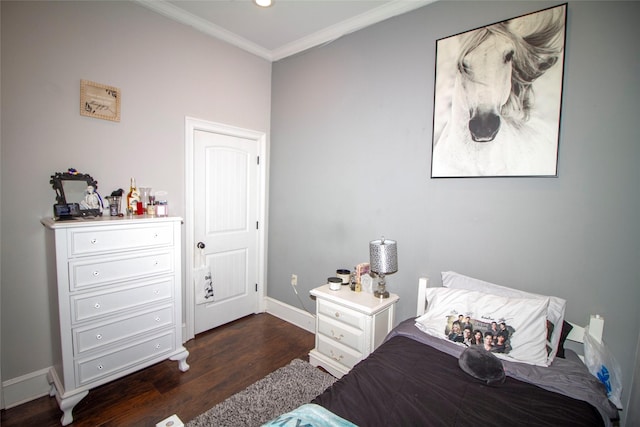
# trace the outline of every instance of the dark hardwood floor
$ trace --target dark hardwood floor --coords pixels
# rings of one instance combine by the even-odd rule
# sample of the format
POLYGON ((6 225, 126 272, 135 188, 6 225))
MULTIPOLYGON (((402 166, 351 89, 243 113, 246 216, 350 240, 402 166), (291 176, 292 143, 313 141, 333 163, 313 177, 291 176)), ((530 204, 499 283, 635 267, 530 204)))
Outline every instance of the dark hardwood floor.
MULTIPOLYGON (((185 374, 179 371, 177 362, 165 361, 123 378, 93 389, 73 410, 73 427, 119 426, 151 426, 176 413, 185 424, 213 406, 296 358, 308 361, 308 353, 314 346, 315 335, 266 313, 250 316, 201 334, 184 345, 190 353, 187 361, 191 367, 185 374)), ((2 412, 0 426, 5 427, 21 426, 54 427, 60 426, 61 413, 55 399, 46 396, 2 412)))

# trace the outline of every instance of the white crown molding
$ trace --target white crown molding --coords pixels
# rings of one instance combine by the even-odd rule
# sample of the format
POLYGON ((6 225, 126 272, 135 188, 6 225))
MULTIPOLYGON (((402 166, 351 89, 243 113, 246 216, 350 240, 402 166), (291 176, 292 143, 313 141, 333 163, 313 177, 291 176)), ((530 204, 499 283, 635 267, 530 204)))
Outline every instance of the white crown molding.
POLYGON ((331 26, 271 51, 260 46, 234 33, 190 13, 163 0, 131 0, 134 2, 176 21, 192 27, 197 30, 226 42, 270 61, 276 61, 309 49, 335 40, 345 35, 382 21, 432 3, 438 0, 395 0, 352 18, 331 26))
POLYGON ((229 43, 251 53, 266 59, 272 62, 272 55, 270 51, 238 35, 201 18, 171 4, 163 0, 132 0, 133 2, 152 10, 178 22, 188 25, 199 31, 211 36, 229 43))
POLYGON ((395 0, 352 18, 329 27, 293 42, 285 45, 272 51, 272 61, 276 61, 298 53, 316 46, 334 41, 343 36, 390 18, 413 10, 434 2, 438 0, 395 0))

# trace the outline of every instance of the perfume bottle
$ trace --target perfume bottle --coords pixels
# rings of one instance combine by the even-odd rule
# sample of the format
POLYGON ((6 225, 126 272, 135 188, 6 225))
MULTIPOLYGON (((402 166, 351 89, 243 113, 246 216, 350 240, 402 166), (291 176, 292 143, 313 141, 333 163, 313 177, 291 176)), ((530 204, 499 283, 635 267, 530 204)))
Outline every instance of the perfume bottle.
POLYGON ((129 214, 135 214, 137 211, 137 205, 140 200, 140 195, 137 188, 135 184, 135 179, 131 177, 130 189, 127 195, 127 210, 129 214))

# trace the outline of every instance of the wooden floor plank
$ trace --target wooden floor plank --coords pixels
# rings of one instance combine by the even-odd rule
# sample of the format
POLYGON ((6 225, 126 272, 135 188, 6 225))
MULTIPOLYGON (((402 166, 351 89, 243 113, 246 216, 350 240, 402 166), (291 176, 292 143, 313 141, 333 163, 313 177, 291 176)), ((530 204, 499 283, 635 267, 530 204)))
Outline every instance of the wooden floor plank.
MULTIPOLYGON (((75 408, 73 427, 139 427, 144 426, 155 427, 156 423, 175 413, 185 423, 232 395, 296 358, 308 361, 308 352, 314 347, 314 335, 271 315, 265 313, 250 316, 201 334, 184 345, 190 353, 188 360, 190 370, 184 373, 179 371, 177 362, 165 361, 92 390, 75 408)), ((55 398, 44 397, 1 412, 1 427, 31 426, 46 427, 59 427, 61 414, 55 398)))

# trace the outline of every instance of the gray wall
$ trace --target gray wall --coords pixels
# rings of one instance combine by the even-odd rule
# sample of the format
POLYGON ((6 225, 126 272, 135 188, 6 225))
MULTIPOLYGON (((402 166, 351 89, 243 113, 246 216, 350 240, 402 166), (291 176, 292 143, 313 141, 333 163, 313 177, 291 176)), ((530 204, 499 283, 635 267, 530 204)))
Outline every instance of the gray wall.
POLYGON ((440 271, 451 270, 504 285, 568 299, 566 319, 585 324, 593 312, 605 316, 605 340, 623 367, 625 393, 623 403, 628 398, 636 359, 639 291, 640 231, 637 220, 640 209, 640 168, 636 167, 640 154, 637 100, 640 94, 638 53, 640 2, 569 2, 558 178, 430 179, 432 110, 434 86, 435 40, 467 30, 558 4, 541 2, 446 2, 435 3, 273 64, 268 296, 301 307, 289 285, 291 273, 298 274, 300 294, 326 282, 336 269, 368 261, 368 242, 381 236, 398 240, 399 272, 388 277, 389 289, 401 296, 397 321, 414 315, 418 276, 430 276, 432 286, 441 285, 440 271))
POLYGON ((44 228, 39 222, 42 217, 51 216, 55 195, 49 183, 51 174, 73 167, 98 179, 98 190, 103 196, 118 188, 128 188, 130 176, 135 177, 138 185, 168 190, 170 214, 183 216, 185 203, 184 116, 189 116, 269 133, 271 66, 269 62, 177 23, 131 2, 21 2, 2 1, 2 88, 1 101, 2 119, 1 210, 2 298, 2 374, 5 381, 52 366, 44 228), (122 94, 122 120, 118 123, 79 115, 79 95, 81 78, 119 87, 122 94))
POLYGON ((559 170, 558 179, 489 179, 429 180, 435 39, 552 5, 539 2, 439 2, 274 64, 272 82, 269 63, 128 2, 1 2, 1 85, 0 186, 2 379, 11 379, 51 366, 50 326, 41 217, 50 215, 54 194, 48 182, 52 173, 74 167, 95 177, 103 194, 128 185, 129 176, 135 176, 139 184, 169 191, 172 214, 184 214, 184 115, 269 132, 270 96, 273 91, 269 243, 269 296, 299 307, 289 284, 291 272, 299 274, 300 295, 320 284, 338 267, 349 267, 368 259, 368 241, 383 235, 399 240, 400 272, 388 277, 391 290, 400 294, 398 320, 414 314, 417 278, 427 274, 438 285, 440 271, 450 269, 506 285, 568 298, 567 319, 583 323, 594 311, 606 316, 605 338, 624 368, 626 397, 629 393, 638 339, 628 328, 638 323, 640 233, 635 220, 639 207, 637 102, 639 89, 637 48, 639 4, 630 2, 570 2, 559 170), (89 79, 121 88, 123 97, 122 122, 116 123, 79 116, 79 79, 89 79))

